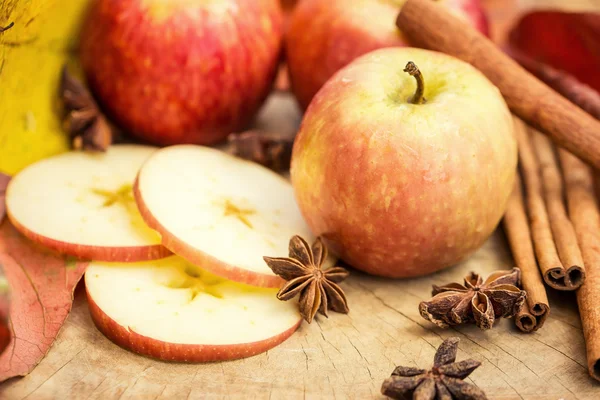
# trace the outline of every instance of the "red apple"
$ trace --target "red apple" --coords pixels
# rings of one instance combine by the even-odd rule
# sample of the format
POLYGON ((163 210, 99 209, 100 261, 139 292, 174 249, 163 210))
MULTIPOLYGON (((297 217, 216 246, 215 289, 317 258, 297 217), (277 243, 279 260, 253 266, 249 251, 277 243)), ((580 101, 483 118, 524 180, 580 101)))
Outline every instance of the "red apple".
POLYGON ((315 235, 323 235, 328 246, 350 264, 369 273, 390 277, 406 277, 426 274, 457 263, 481 246, 494 230, 503 215, 515 179, 517 160, 517 149, 512 117, 500 92, 483 74, 468 64, 445 54, 413 48, 387 48, 368 53, 341 70, 319 91, 307 110, 293 149, 291 177, 300 209, 315 235), (415 79, 401 70, 410 61, 414 61, 424 76, 424 104, 415 104, 415 79))
POLYGON ((81 60, 91 88, 109 114, 122 128, 149 142, 162 145, 185 143, 211 144, 224 139, 227 134, 244 128, 251 120, 269 92, 277 69, 282 41, 283 17, 279 0, 222 0, 216 1, 194 0, 94 0, 81 34, 81 60))
POLYGON ((302 321, 295 302, 281 302, 276 297, 277 289, 260 289, 234 283, 215 276, 174 256, 163 260, 132 264, 104 263, 92 262, 86 270, 85 281, 89 307, 93 321, 101 332, 115 343, 134 352, 162 360, 193 362, 217 361, 248 357, 271 349, 292 335, 302 321))
MULTIPOLYGON (((285 39, 286 53, 292 89, 302 108, 306 108, 315 94, 334 73, 357 57, 376 49, 393 46, 409 46, 407 40, 397 28, 395 21, 404 0, 302 0, 294 9, 285 39)), ((486 17, 478 0, 439 0, 445 5, 485 34, 488 35, 488 26, 486 17)))

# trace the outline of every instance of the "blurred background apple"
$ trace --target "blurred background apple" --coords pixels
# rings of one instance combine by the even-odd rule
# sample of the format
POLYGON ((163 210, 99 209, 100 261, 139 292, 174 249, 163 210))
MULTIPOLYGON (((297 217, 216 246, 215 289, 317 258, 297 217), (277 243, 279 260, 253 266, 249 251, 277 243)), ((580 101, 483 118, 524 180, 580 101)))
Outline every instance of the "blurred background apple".
POLYGON ((163 145, 183 143, 211 144, 224 139, 229 133, 243 129, 249 124, 271 89, 279 61, 283 30, 283 15, 279 0, 169 0, 94 0, 81 34, 81 59, 90 87, 111 118, 123 129, 148 142, 163 145))
POLYGON ((572 75, 580 81, 586 83, 596 90, 600 92, 600 1, 597 2, 597 12, 569 12, 561 10, 542 10, 528 13, 522 16, 511 31, 509 37, 509 43, 512 49, 518 50, 535 60, 555 67, 572 75))
MULTIPOLYGON (((378 48, 394 46, 409 46, 408 42, 398 30, 395 21, 404 0, 300 0, 293 11, 285 41, 288 66, 292 89, 301 107, 305 109, 315 94, 334 73, 357 57, 378 48)), ((488 23, 479 0, 439 0, 445 5, 485 34, 488 35, 488 23)))

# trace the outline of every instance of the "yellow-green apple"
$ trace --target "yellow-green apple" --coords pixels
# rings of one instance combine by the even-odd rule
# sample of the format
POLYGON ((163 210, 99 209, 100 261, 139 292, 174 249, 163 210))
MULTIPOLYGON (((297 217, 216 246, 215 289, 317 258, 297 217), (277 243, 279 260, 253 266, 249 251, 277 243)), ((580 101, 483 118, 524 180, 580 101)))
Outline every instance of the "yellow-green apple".
POLYGON ((387 48, 368 53, 335 74, 315 97, 306 113, 293 149, 291 176, 298 204, 314 234, 323 235, 330 248, 352 265, 369 273, 390 277, 406 277, 426 274, 457 263, 482 245, 494 230, 503 215, 515 179, 517 160, 517 147, 511 115, 498 89, 481 73, 470 65, 445 54, 413 48, 387 48), (417 86, 412 74, 424 85, 417 86), (419 93, 423 87, 425 101, 419 93))
POLYGON ((107 112, 122 128, 151 143, 163 145, 185 143, 209 144, 217 142, 233 131, 241 130, 249 123, 269 92, 277 69, 282 45, 283 16, 279 0, 93 0, 89 14, 83 25, 80 47, 81 60, 91 88, 107 112))
MULTIPOLYGON (((326 81, 338 70, 359 56, 376 49, 394 46, 409 46, 408 41, 396 27, 395 20, 405 0, 302 0, 294 10, 286 33, 285 48, 292 89, 301 107, 305 109, 313 97, 326 81)), ((488 24, 479 0, 440 0, 440 2, 485 34, 488 34, 488 24)))
POLYGON ((86 289, 91 316, 98 329, 113 342, 134 352, 162 360, 194 362, 218 361, 247 357, 269 350, 289 337, 300 324, 301 320, 297 305, 292 302, 281 302, 276 297, 277 289, 261 289, 234 283, 215 276, 174 256, 162 260, 131 264, 93 262, 88 266, 85 276, 86 289))
POLYGON ((165 257, 171 253, 160 244, 160 236, 145 224, 136 206, 132 191, 137 172, 146 159, 157 150, 153 147, 134 145, 114 145, 106 153, 96 154, 77 152, 66 153, 40 161, 24 169, 11 180, 6 191, 6 208, 8 216, 16 229, 33 241, 58 252, 86 259, 124 262, 150 260, 165 257))
MULTIPOLYGON (((314 239, 297 206, 291 184, 281 176, 260 165, 234 157, 212 148, 193 145, 179 145, 161 149, 148 159, 139 172, 134 189, 134 194, 140 211, 147 224, 161 235, 163 245, 181 257, 218 275, 231 280, 255 286, 277 288, 283 283, 282 279, 273 273, 263 260, 264 256, 287 257, 289 239, 296 234, 310 241, 314 239)), ((334 263, 332 257, 327 265, 334 263)))

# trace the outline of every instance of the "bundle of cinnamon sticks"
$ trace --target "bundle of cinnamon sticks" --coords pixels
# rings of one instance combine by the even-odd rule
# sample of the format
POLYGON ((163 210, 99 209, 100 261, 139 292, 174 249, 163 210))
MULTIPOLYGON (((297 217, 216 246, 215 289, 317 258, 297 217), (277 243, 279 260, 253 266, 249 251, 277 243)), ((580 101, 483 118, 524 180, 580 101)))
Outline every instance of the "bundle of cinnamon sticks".
POLYGON ((543 282, 557 290, 577 290, 577 298, 587 347, 590 372, 596 379, 600 379, 600 297, 600 209, 596 195, 593 170, 566 150, 555 147, 550 140, 515 117, 515 127, 519 148, 519 166, 520 174, 511 197, 503 223, 516 264, 522 271, 522 284, 528 295, 527 302, 514 321, 521 331, 531 332, 541 328, 549 312, 549 306, 543 282))
POLYGON ((414 45, 450 54, 472 64, 490 79, 500 90, 512 112, 521 119, 515 118, 515 128, 518 138, 520 173, 505 214, 504 225, 516 264, 522 271, 522 284, 528 295, 527 303, 515 320, 521 330, 531 332, 541 328, 549 312, 549 306, 544 284, 559 290, 576 290, 577 298, 587 350, 588 369, 591 376, 600 381, 600 210, 595 190, 594 173, 589 165, 600 169, 600 95, 572 79, 566 79, 560 72, 548 69, 540 70, 540 65, 518 58, 516 62, 488 39, 434 2, 419 0, 406 0, 397 19, 397 25, 414 45), (517 61, 538 75, 539 79, 522 67, 517 61))
POLYGON ((555 148, 547 138, 515 117, 514 121, 519 150, 519 162, 520 176, 510 200, 504 220, 504 225, 515 261, 523 272, 523 284, 528 294, 528 303, 515 320, 518 327, 525 332, 535 331, 541 327, 549 311, 549 307, 545 289, 542 282, 557 290, 575 290, 581 287, 586 276, 582 254, 573 223, 568 213, 564 198, 569 196, 567 180, 572 172, 563 166, 559 166, 558 155, 555 148))

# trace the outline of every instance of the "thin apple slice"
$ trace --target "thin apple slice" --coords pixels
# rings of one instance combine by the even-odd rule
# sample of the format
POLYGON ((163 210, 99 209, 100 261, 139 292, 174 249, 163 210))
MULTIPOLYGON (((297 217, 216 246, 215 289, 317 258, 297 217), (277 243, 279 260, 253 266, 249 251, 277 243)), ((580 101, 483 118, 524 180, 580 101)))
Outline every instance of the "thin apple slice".
POLYGON ((300 213, 295 200, 291 184, 281 176, 259 165, 233 157, 217 150, 201 146, 181 145, 163 149, 154 154, 144 165, 140 171, 134 189, 135 198, 141 213, 148 225, 160 233, 165 247, 193 263, 227 279, 260 287, 279 287, 283 281, 271 271, 263 260, 263 256, 279 257, 288 255, 288 242, 293 235, 300 235, 310 242, 314 238, 300 213))
POLYGON ((115 343, 134 352, 162 360, 193 362, 217 361, 248 357, 268 350, 287 339, 300 325, 301 317, 294 302, 277 301, 275 289, 256 288, 226 280, 192 265, 180 257, 174 256, 160 260, 129 264, 92 262, 86 271, 85 280, 89 307, 93 321, 101 332, 115 343))
POLYGON ((20 232, 33 241, 59 252, 86 259, 109 261, 141 261, 163 258, 171 253, 160 244, 160 236, 146 225, 138 212, 132 193, 132 186, 139 168, 148 157, 157 150, 153 147, 132 145, 115 145, 105 153, 70 152, 43 160, 24 169, 10 181, 6 193, 6 209, 11 222, 20 232))

